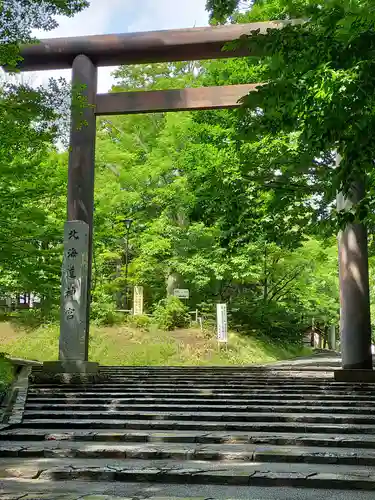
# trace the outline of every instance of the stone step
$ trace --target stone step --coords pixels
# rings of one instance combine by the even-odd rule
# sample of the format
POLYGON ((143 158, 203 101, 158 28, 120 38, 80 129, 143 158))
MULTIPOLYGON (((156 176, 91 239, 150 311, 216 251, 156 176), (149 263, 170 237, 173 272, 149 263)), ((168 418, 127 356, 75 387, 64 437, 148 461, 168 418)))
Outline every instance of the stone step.
MULTIPOLYGON (((297 377, 293 374, 285 373, 274 376, 263 376, 265 377, 241 375, 234 377, 228 376, 202 375, 196 376, 167 374, 165 375, 152 374, 144 375, 139 374, 135 375, 120 375, 106 374, 100 373, 97 383, 102 384, 108 384, 108 381, 115 381, 118 383, 151 383, 155 381, 159 383, 170 383, 171 377, 178 383, 200 383, 237 384, 257 384, 268 385, 273 384, 277 385, 284 382, 291 385, 301 385, 305 384, 316 385, 325 385, 342 386, 346 383, 334 380, 333 373, 326 377, 322 377, 303 376, 297 377)), ((53 380, 43 379, 42 378, 40 382, 30 381, 34 385, 40 385, 53 386, 58 383, 53 380)), ((351 385, 362 385, 362 382, 351 382, 351 385)), ((370 382, 364 382, 365 385, 371 386, 370 382)))
MULTIPOLYGON (((251 371, 258 372, 265 372, 274 370, 281 366, 298 364, 327 361, 341 361, 341 358, 339 354, 331 353, 327 354, 317 354, 313 360, 311 356, 295 358, 292 360, 284 360, 272 363, 264 364, 257 364, 217 365, 185 365, 187 366, 175 365, 168 366, 162 365, 141 365, 137 366, 131 365, 101 365, 100 370, 114 370, 135 371, 158 372, 162 371, 173 372, 183 371, 200 372, 209 372, 213 371, 230 372, 247 372, 251 371)), ((40 366, 35 366, 36 370, 40 369, 40 366)))
MULTIPOLYGON (((124 365, 114 366, 116 367, 100 365, 100 369, 105 370, 118 370, 131 371, 138 368, 143 371, 156 372, 162 371, 177 372, 185 369, 193 373, 196 372, 206 372, 211 369, 217 372, 229 373, 248 372, 270 372, 277 371, 281 368, 285 368, 305 366, 317 366, 321 367, 327 365, 341 363, 341 358, 324 357, 320 359, 317 357, 314 359, 310 358, 306 359, 297 359, 280 361, 261 365, 256 364, 230 365, 214 365, 210 366, 200 365, 191 365, 183 366, 179 365, 171 366, 160 365, 146 366, 124 365)), ((36 369, 41 368, 36 365, 36 369)))
MULTIPOLYGON (((148 389, 150 388, 163 390, 167 387, 176 388, 182 390, 198 389, 233 390, 237 391, 250 390, 274 390, 279 391, 285 389, 291 392, 295 391, 298 392, 305 389, 310 392, 318 390, 318 391, 347 392, 349 388, 354 393, 367 391, 375 392, 369 385, 358 385, 355 387, 346 387, 341 385, 335 386, 331 384, 313 384, 309 383, 301 384, 288 383, 280 381, 279 383, 239 382, 233 382, 227 383, 216 381, 204 383, 200 381, 182 381, 171 384, 170 381, 161 382, 157 380, 153 381, 132 381, 122 380, 118 381, 109 379, 104 383, 98 383, 94 386, 99 389, 114 390, 148 389)), ((49 390, 64 389, 68 387, 72 390, 81 389, 85 390, 93 386, 91 382, 84 381, 77 383, 73 381, 68 383, 63 383, 59 382, 55 384, 37 384, 29 385, 30 389, 49 390)))
POLYGON ((35 418, 31 419, 26 416, 23 418, 22 426, 27 427, 49 429, 53 429, 57 426, 62 429, 68 429, 75 428, 79 429, 86 428, 114 429, 161 430, 187 430, 210 431, 275 432, 309 433, 308 432, 335 434, 355 434, 366 433, 370 435, 375 435, 375 425, 357 425, 345 423, 336 423, 332 424, 320 423, 314 423, 314 425, 307 425, 303 422, 284 422, 266 423, 262 421, 256 422, 208 421, 199 421, 195 417, 191 421, 177 420, 158 420, 154 419, 150 420, 133 420, 131 419, 121 420, 117 418, 117 414, 113 414, 112 419, 103 419, 93 418, 89 419, 75 418, 62 418, 58 420, 51 418, 35 418))
MULTIPOLYGON (((235 377, 208 375, 186 376, 188 375, 173 375, 173 379, 180 383, 190 383, 194 382, 205 383, 224 383, 241 384, 245 383, 249 384, 253 383, 258 384, 280 384, 284 382, 289 384, 298 385, 303 385, 304 383, 316 385, 323 384, 331 384, 335 386, 343 386, 343 382, 335 382, 332 377, 318 379, 309 377, 302 378, 298 378, 291 376, 284 376, 280 375, 271 377, 269 376, 264 377, 256 376, 240 375, 235 377)), ((171 375, 135 375, 126 375, 101 374, 100 384, 108 383, 108 380, 120 383, 151 383, 155 381, 159 383, 170 383, 171 375)), ((56 385, 56 382, 39 382, 45 386, 51 386, 56 385)))
MULTIPOLYGON (((171 420, 208 422, 213 421, 219 421, 235 423, 256 422, 270 423, 281 422, 320 423, 335 424, 366 424, 375 425, 375 415, 359 415, 353 416, 345 414, 312 414, 314 415, 305 414, 273 412, 267 413, 253 412, 255 413, 245 412, 217 412, 213 411, 209 412, 199 411, 188 412, 150 411, 139 412, 135 411, 119 411, 115 409, 112 411, 95 411, 91 410, 83 411, 75 411, 74 416, 83 420, 91 420, 95 417, 100 420, 113 419, 114 414, 117 420, 126 419, 148 420, 153 419, 166 421, 171 420)), ((52 419, 57 420, 69 418, 72 414, 70 410, 41 411, 25 410, 24 417, 30 420, 48 420, 52 419)))
MULTIPOLYGON (((118 373, 143 373, 147 374, 154 373, 156 374, 163 373, 174 376, 179 373, 204 374, 214 369, 213 374, 223 374, 227 373, 228 376, 242 374, 256 374, 261 373, 266 375, 270 375, 286 373, 296 373, 305 376, 313 376, 318 377, 323 373, 327 378, 331 375, 333 370, 341 368, 342 364, 337 362, 333 363, 318 363, 314 364, 310 363, 302 364, 297 365, 293 363, 287 364, 280 364, 276 363, 268 366, 254 365, 250 365, 241 367, 237 370, 231 370, 229 366, 227 371, 218 369, 218 366, 194 367, 171 367, 164 367, 165 371, 159 370, 162 366, 155 366, 153 372, 146 369, 138 371, 138 367, 128 366, 129 371, 120 370, 118 373), (185 368, 188 371, 184 372, 185 368)), ((103 367, 100 367, 100 371, 104 373, 114 373, 107 370, 102 370, 103 367)), ((35 372, 38 373, 38 367, 35 372)))
MULTIPOLYGON (((326 500, 348 500, 348 492, 343 490, 313 489, 306 489, 286 487, 282 488, 269 487, 220 485, 201 484, 197 485, 191 484, 136 483, 130 482, 125 483, 117 482, 92 482, 88 485, 87 481, 56 482, 48 481, 44 483, 37 481, 21 479, 14 480, 6 479, 2 481, 0 500, 133 500, 138 499, 159 500, 259 500, 315 500, 320 497, 326 500)), ((350 500, 373 500, 373 492, 367 491, 351 490, 350 495, 350 500)))
POLYGON ((0 477, 5 478, 17 477, 42 481, 68 481, 72 480, 133 482, 193 484, 264 486, 343 489, 352 490, 375 490, 375 471, 372 467, 338 465, 326 464, 323 471, 321 464, 261 463, 256 461, 250 462, 221 461, 219 466, 217 462, 187 460, 182 462, 171 460, 160 460, 156 463, 148 460, 74 459, 8 459, 0 459, 0 477))
MULTIPOLYGON (((104 370, 101 366, 98 371, 101 377, 121 377, 138 378, 156 377, 165 378, 173 376, 175 378, 190 378, 194 379, 199 377, 206 378, 218 378, 237 379, 241 378, 258 379, 271 379, 284 377, 287 378, 294 378, 295 374, 300 374, 298 378, 309 378, 316 379, 325 378, 333 381, 332 370, 333 366, 327 368, 329 369, 316 371, 314 366, 311 371, 306 370, 292 369, 286 366, 271 370, 244 370, 236 372, 222 372, 214 370, 202 371, 191 371, 184 368, 180 371, 146 371, 137 369, 128 371, 120 370, 104 370)), ((37 369, 32 368, 32 375, 38 375, 44 372, 43 369, 37 369)))
MULTIPOLYGON (((231 382, 235 383, 239 382, 270 383, 280 383, 283 379, 289 383, 299 384, 304 383, 326 383, 341 384, 344 382, 335 381, 332 372, 321 372, 319 376, 313 376, 309 373, 300 373, 298 377, 295 372, 288 372, 284 371, 279 373, 267 374, 263 376, 246 374, 230 375, 210 374, 197 374, 193 375, 185 374, 130 374, 100 373, 99 379, 103 384, 107 380, 143 381, 151 381, 154 379, 161 382, 170 380, 171 376, 175 379, 182 382, 189 381, 200 381, 207 382, 211 381, 224 382, 231 382)), ((48 383, 47 379, 41 383, 48 383)), ((369 384, 372 382, 366 382, 369 384)))
POLYGON ((43 443, 21 442, 4 441, 0 449, 0 457, 39 458, 71 458, 134 459, 152 460, 156 462, 160 460, 176 460, 221 461, 251 462, 266 463, 264 462, 352 465, 357 466, 375 466, 375 451, 351 448, 343 449, 332 447, 328 450, 318 447, 306 447, 302 448, 283 446, 230 443, 224 444, 152 443, 112 444, 98 442, 89 444, 85 442, 64 440, 60 441, 49 440, 43 443))
POLYGON ((192 395, 199 394, 206 394, 235 396, 236 395, 266 395, 279 397, 296 395, 300 397, 307 396, 327 396, 331 397, 340 396, 344 396, 351 392, 353 396, 364 397, 374 397, 375 390, 351 390, 348 386, 347 390, 335 391, 327 389, 321 390, 310 390, 282 389, 256 388, 242 389, 233 388, 227 389, 220 388, 188 387, 180 388, 172 386, 163 389, 158 387, 148 387, 146 391, 144 387, 127 387, 123 388, 115 387, 103 388, 99 386, 80 386, 74 387, 70 386, 59 386, 55 388, 29 388, 29 394, 39 395, 43 394, 52 395, 56 397, 60 394, 82 394, 89 393, 99 395, 99 394, 122 395, 135 395, 140 393, 146 396, 157 394, 159 395, 184 393, 192 395))
MULTIPOLYGON (((31 493, 22 492, 22 495, 13 492, 15 491, 11 489, 7 491, 4 489, 4 493, 0 493, 0 500, 49 500, 52 498, 55 500, 123 500, 134 500, 134 497, 111 495, 92 495, 90 494, 77 497, 77 494, 73 493, 60 492, 51 497, 47 489, 42 490, 31 493)), ((181 500, 181 497, 170 496, 166 497, 154 496, 146 496, 150 500, 181 500)), ((184 500, 205 500, 204 497, 184 497, 184 500)))
POLYGON ((152 406, 155 404, 171 404, 196 405, 197 403, 207 405, 214 405, 221 404, 236 405, 249 404, 263 406, 284 406, 295 405, 297 402, 307 404, 310 406, 322 406, 324 403, 324 407, 343 406, 350 404, 354 401, 366 406, 375 404, 375 399, 363 398, 354 400, 352 399, 338 399, 332 398, 323 402, 319 397, 304 398, 301 400, 300 398, 276 399, 260 399, 251 397, 243 398, 227 398, 223 397, 219 398, 211 398, 204 396, 198 396, 193 398, 185 397, 178 398, 174 396, 169 397, 166 395, 160 398, 140 396, 131 398, 129 397, 122 397, 114 398, 106 396, 98 397, 93 396, 88 398, 84 393, 81 397, 51 398, 37 397, 29 395, 27 399, 28 405, 52 405, 75 404, 84 404, 109 405, 114 403, 124 405, 139 403, 148 404, 152 406))
MULTIPOLYGON (((272 405, 264 406, 256 404, 249 404, 250 400, 247 405, 231 404, 202 405, 198 403, 188 405, 184 404, 162 404, 152 403, 152 409, 157 411, 178 412, 190 411, 193 410, 197 412, 235 412, 258 413, 270 413, 278 411, 285 413, 310 413, 331 414, 332 412, 341 414, 372 415, 375 409, 375 404, 368 406, 336 406, 324 407, 320 402, 320 406, 312 406, 302 402, 298 405, 272 405)), ((114 399, 111 404, 105 405, 100 405, 91 403, 81 404, 68 403, 58 404, 33 404, 28 402, 26 406, 26 411, 39 412, 44 412, 67 411, 71 412, 82 411, 95 411, 111 413, 125 411, 146 411, 150 409, 151 404, 120 404, 114 399)))
MULTIPOLYGON (((162 373, 177 373, 181 372, 194 373, 208 373, 206 372, 234 374, 241 373, 260 373, 260 374, 276 372, 283 368, 289 368, 310 367, 314 368, 314 366, 324 367, 323 362, 333 366, 341 363, 341 358, 333 359, 331 358, 313 359, 308 360, 296 360, 282 361, 261 365, 254 364, 242 365, 213 365, 209 366, 205 365, 167 366, 163 365, 145 366, 126 365, 112 366, 100 365, 100 371, 105 371, 109 372, 114 371, 127 372, 162 373)), ((35 371, 41 370, 41 366, 35 366, 35 371)))
MULTIPOLYGON (((236 375, 247 375, 249 374, 265 376, 271 376, 275 374, 288 372, 297 373, 302 372, 303 374, 311 372, 315 376, 319 376, 319 372, 326 372, 330 376, 332 368, 337 367, 340 363, 332 363, 331 366, 318 363, 301 364, 297 365, 294 363, 281 363, 265 365, 244 365, 235 367, 233 366, 178 366, 136 366, 132 365, 115 367, 110 367, 100 366, 100 373, 106 373, 110 374, 114 373, 129 374, 163 374, 176 376, 179 375, 192 375, 223 374, 227 376, 236 375)), ((40 366, 33 366, 32 374, 38 374, 44 369, 40 366)))
MULTIPOLYGON (((207 381, 183 381, 175 380, 172 385, 170 380, 165 382, 153 381, 118 381, 111 379, 109 381, 95 383, 96 390, 104 390, 129 389, 129 387, 136 387, 142 389, 146 389, 185 388, 191 387, 195 389, 222 389, 251 390, 255 389, 270 390, 287 390, 291 391, 300 390, 310 390, 339 392, 348 392, 348 390, 356 392, 373 392, 370 384, 353 386, 342 384, 338 385, 323 383, 314 383, 310 381, 305 383, 298 384, 293 382, 281 381, 277 383, 266 383, 246 381, 242 382, 232 381, 223 382, 207 381)), ((64 389, 64 385, 57 384, 44 384, 30 385, 30 389, 49 389, 54 391, 58 389, 64 389)), ((82 387, 94 387, 92 384, 72 384, 68 385, 71 390, 77 389, 82 391, 82 387)))
MULTIPOLYGON (((235 498, 242 487, 240 498, 256 498, 251 491, 272 491, 272 500, 292 499, 296 487, 321 489, 312 498, 326 497, 327 487, 355 490, 375 490, 375 386, 371 384, 346 384, 333 382, 332 372, 294 369, 284 363, 283 370, 248 370, 246 366, 234 369, 145 367, 101 368, 102 382, 95 384, 33 384, 29 388, 23 422, 17 427, 0 431, 0 475, 8 484, 26 480, 30 485, 41 484, 48 493, 59 484, 65 489, 83 481, 90 481, 90 487, 84 493, 101 484, 123 485, 124 497, 146 498, 156 493, 158 484, 178 488, 179 497, 195 496, 196 491, 206 498, 235 498), (225 497, 223 490, 234 484, 231 495, 225 497), (136 484, 136 489, 129 494, 127 484, 136 484), (280 496, 284 487, 291 493, 284 497, 280 496), (150 485, 149 491, 141 490, 142 486, 150 485)), ((306 488, 297 498, 306 498, 306 488)))
MULTIPOLYGON (((187 371, 174 372, 174 371, 167 372, 157 371, 153 372, 139 371, 108 371, 100 369, 99 374, 104 377, 150 377, 154 376, 159 377, 183 377, 194 378, 211 376, 221 378, 219 377, 235 378, 246 377, 255 379, 258 378, 268 378, 268 379, 284 377, 303 378, 334 380, 333 375, 333 371, 343 369, 340 364, 329 366, 303 366, 297 367, 290 365, 281 366, 270 370, 259 371, 253 370, 248 370, 228 373, 217 371, 212 372, 204 371, 199 372, 187 371)), ((33 370, 34 375, 42 374, 42 370, 37 371, 33 370)))
MULTIPOLYGON (((322 372, 327 378, 331 375, 333 370, 340 369, 342 365, 341 363, 319 364, 301 364, 297 365, 292 363, 293 364, 278 364, 270 365, 266 368, 263 366, 251 365, 243 367, 237 371, 228 369, 227 372, 215 369, 212 373, 217 374, 223 374, 227 373, 227 376, 242 374, 257 374, 261 373, 266 375, 270 375, 286 373, 296 373, 305 376, 312 376, 319 377, 322 372)), ((129 367, 129 371, 120 370, 118 373, 142 373, 147 374, 154 373, 156 374, 163 373, 174 376, 179 373, 202 374, 207 374, 211 368, 211 370, 219 367, 207 366, 205 370, 199 369, 199 367, 195 370, 191 367, 179 367, 183 370, 187 370, 186 372, 168 367, 165 371, 159 370, 160 366, 156 367, 154 371, 141 370, 138 372, 137 367, 129 367)), ((101 366, 100 371, 104 373, 112 373, 114 372, 103 370, 101 366)), ((38 367, 34 373, 38 373, 38 369, 38 367)))
MULTIPOLYGON (((334 391, 345 391, 344 385, 322 384, 313 384, 309 382, 298 384, 291 382, 280 380, 280 382, 251 382, 242 382, 230 381, 227 383, 213 380, 205 382, 192 380, 184 381, 177 381, 172 385, 169 381, 150 380, 148 381, 107 378, 106 383, 98 382, 97 387, 102 388, 121 388, 139 387, 143 388, 154 387, 163 389, 166 387, 176 386, 182 389, 191 387, 204 388, 211 388, 215 389, 222 388, 226 390, 231 388, 236 389, 283 389, 284 387, 289 390, 293 389, 302 390, 305 388, 308 390, 334 391)), ((371 387, 371 384, 353 386, 346 388, 355 391, 362 391, 367 390, 373 392, 375 386, 371 387)), ((38 387, 46 389, 54 389, 62 385, 60 381, 54 385, 44 385, 36 384, 30 387, 38 387)), ((84 386, 88 387, 91 383, 82 381, 82 385, 75 382, 69 382, 69 387, 76 388, 84 386)))
POLYGON ((194 431, 156 431, 152 432, 128 430, 120 433, 118 429, 106 430, 92 428, 88 429, 65 429, 54 428, 49 430, 30 428, 17 428, 1 431, 0 436, 0 441, 31 441, 35 442, 46 441, 74 441, 95 442, 99 441, 105 443, 109 442, 156 443, 195 443, 204 444, 237 443, 288 446, 316 446, 323 447, 375 449, 375 435, 369 436, 361 434, 335 434, 331 435, 314 433, 299 434, 275 432, 271 434, 266 432, 248 432, 234 431, 230 433, 223 431, 204 432, 194 431))
MULTIPOLYGON (((179 374, 172 373, 174 379, 183 381, 188 380, 198 380, 207 381, 211 380, 224 381, 263 381, 268 382, 285 380, 296 383, 301 383, 301 379, 306 381, 311 380, 311 377, 304 376, 306 377, 297 378, 285 372, 283 373, 265 373, 267 374, 253 373, 225 374, 206 373, 194 374, 183 373, 179 374)), ((99 375, 113 379, 140 380, 170 380, 171 373, 140 373, 104 372, 101 370, 99 375)), ((325 378, 326 382, 339 383, 334 381, 331 374, 325 378)))
MULTIPOLYGON (((286 371, 299 371, 299 368, 310 368, 313 373, 316 367, 324 369, 327 368, 328 373, 331 368, 341 364, 339 360, 332 360, 325 359, 324 364, 320 362, 313 362, 305 363, 293 361, 288 363, 280 362, 264 365, 241 365, 224 367, 219 365, 213 366, 182 366, 176 367, 156 365, 152 367, 131 366, 131 365, 116 367, 110 367, 100 366, 100 371, 110 373, 121 373, 170 374, 176 375, 181 374, 207 374, 211 373, 218 374, 223 374, 228 376, 242 374, 252 374, 261 376, 286 371)), ((40 369, 40 366, 35 366, 36 370, 40 369)))
MULTIPOLYGON (((122 366, 106 369, 107 367, 101 366, 100 369, 101 372, 113 373, 115 371, 122 373, 144 373, 148 374, 153 373, 164 373, 168 375, 185 374, 185 373, 198 374, 216 373, 225 374, 229 376, 233 374, 249 374, 249 373, 266 375, 281 372, 308 372, 315 373, 320 371, 329 373, 333 369, 342 364, 339 362, 329 362, 299 363, 298 366, 294 360, 292 363, 282 363, 280 362, 267 365, 244 365, 235 367, 231 366, 226 367, 222 366, 129 366, 122 366)), ((35 372, 39 371, 41 367, 35 367, 35 372)))
POLYGON ((168 394, 164 391, 159 393, 124 393, 112 392, 108 394, 99 395, 95 392, 70 392, 67 389, 65 392, 55 393, 45 393, 37 394, 29 391, 27 400, 31 402, 43 402, 47 401, 52 403, 66 400, 77 401, 77 402, 89 400, 91 402, 112 402, 115 397, 117 401, 131 402, 148 401, 152 402, 159 401, 172 401, 177 402, 190 401, 194 402, 199 401, 215 404, 219 401, 238 402, 251 400, 260 404, 267 404, 271 401, 275 404, 286 404, 298 401, 315 402, 320 405, 323 400, 325 405, 328 404, 344 403, 351 402, 361 404, 371 404, 375 403, 375 393, 372 398, 369 396, 339 395, 310 394, 308 393, 288 394, 287 398, 283 398, 278 394, 270 395, 269 393, 251 394, 231 394, 215 393, 217 394, 203 393, 193 394, 184 392, 168 394))
MULTIPOLYGON (((131 365, 120 365, 116 366, 104 365, 100 365, 100 370, 107 371, 115 370, 126 371, 132 371, 137 370, 147 372, 179 372, 185 370, 191 372, 206 372, 211 370, 215 372, 231 373, 246 372, 264 373, 277 371, 281 368, 290 367, 298 368, 301 366, 320 366, 324 363, 335 365, 341 362, 341 357, 323 356, 315 356, 314 359, 309 356, 308 358, 295 358, 292 360, 284 360, 261 365, 257 364, 223 365, 188 365, 184 366, 178 365, 173 366, 159 365, 145 365, 141 366, 131 365)), ((36 370, 40 369, 40 366, 35 366, 36 370)))

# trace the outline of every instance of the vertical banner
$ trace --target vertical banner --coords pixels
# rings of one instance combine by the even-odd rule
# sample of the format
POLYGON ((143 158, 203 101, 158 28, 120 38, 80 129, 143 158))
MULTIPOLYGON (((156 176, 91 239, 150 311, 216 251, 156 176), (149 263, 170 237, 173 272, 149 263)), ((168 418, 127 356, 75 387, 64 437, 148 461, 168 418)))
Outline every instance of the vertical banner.
POLYGON ((136 286, 134 287, 133 308, 133 315, 135 316, 144 314, 143 313, 143 287, 141 286, 136 286))
POLYGON ((227 343, 228 341, 227 322, 227 306, 224 302, 223 304, 217 304, 217 339, 219 343, 227 343))
POLYGON ((87 304, 88 296, 87 290, 88 270, 89 232, 89 228, 88 224, 82 221, 69 221, 65 223, 64 232, 64 253, 62 271, 62 284, 61 297, 59 358, 61 361, 72 360, 78 360, 85 361, 86 341, 87 332, 86 323, 87 304))

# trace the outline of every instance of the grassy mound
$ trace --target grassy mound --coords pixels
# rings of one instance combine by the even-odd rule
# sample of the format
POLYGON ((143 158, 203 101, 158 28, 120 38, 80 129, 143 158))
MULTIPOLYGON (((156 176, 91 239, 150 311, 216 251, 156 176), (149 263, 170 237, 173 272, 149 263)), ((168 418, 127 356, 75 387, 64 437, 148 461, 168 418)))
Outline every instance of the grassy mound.
MULTIPOLYGON (((283 346, 260 339, 230 333, 228 346, 218 346, 214 332, 202 332, 198 329, 182 329, 170 332, 161 331, 155 328, 146 331, 123 325, 112 327, 91 327, 90 336, 89 359, 105 365, 242 365, 268 363, 309 353, 308 349, 302 349, 292 345, 283 346)), ((13 327, 8 323, 0 323, 0 338, 2 342, 2 350, 10 355, 43 361, 57 359, 59 330, 58 325, 48 325, 26 330, 21 327, 13 327)))

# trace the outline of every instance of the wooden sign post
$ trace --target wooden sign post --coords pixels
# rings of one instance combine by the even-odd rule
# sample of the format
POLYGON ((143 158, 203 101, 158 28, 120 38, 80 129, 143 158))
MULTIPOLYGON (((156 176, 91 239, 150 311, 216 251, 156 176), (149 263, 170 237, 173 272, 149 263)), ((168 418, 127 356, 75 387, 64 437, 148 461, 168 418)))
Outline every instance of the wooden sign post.
POLYGON ((134 288, 133 309, 133 315, 135 316, 142 315, 143 313, 143 287, 141 286, 135 286, 134 288))
POLYGON ((223 344, 223 342, 226 346, 228 342, 227 319, 227 304, 223 303, 219 304, 217 304, 217 337, 218 345, 223 344))

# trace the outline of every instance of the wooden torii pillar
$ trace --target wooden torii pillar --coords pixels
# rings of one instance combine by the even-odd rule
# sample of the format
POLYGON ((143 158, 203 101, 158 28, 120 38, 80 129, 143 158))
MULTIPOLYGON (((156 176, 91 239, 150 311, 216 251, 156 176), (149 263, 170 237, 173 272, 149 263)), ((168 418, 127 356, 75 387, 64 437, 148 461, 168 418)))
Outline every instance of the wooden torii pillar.
MULTIPOLYGON (((371 347, 371 327, 369 281, 368 256, 368 239, 367 228, 363 222, 348 223, 344 229, 339 232, 338 238, 340 298, 340 327, 342 364, 343 370, 335 372, 335 379, 342 382, 375 381, 375 374, 372 370, 373 366, 371 347)), ((345 212, 350 210, 364 198, 365 190, 364 180, 360 178, 352 184, 350 190, 345 197, 342 192, 337 195, 337 210, 345 212)), ((337 153, 336 162, 338 167, 341 161, 341 156, 337 153)))
MULTIPOLYGON (((72 110, 68 180, 68 224, 78 220, 82 227, 82 235, 86 238, 80 258, 80 287, 73 285, 79 296, 75 297, 80 312, 72 328, 68 319, 74 316, 75 307, 68 307, 70 316, 62 317, 60 333, 60 361, 64 366, 57 366, 56 370, 79 372, 94 371, 98 368, 88 361, 89 318, 91 277, 95 139, 96 131, 96 116, 105 115, 205 109, 234 108, 239 106, 238 102, 241 97, 256 89, 257 85, 240 85, 159 91, 97 94, 97 66, 103 66, 212 59, 257 55, 244 48, 236 51, 222 51, 225 44, 253 32, 266 33, 268 29, 281 29, 286 25, 304 22, 299 20, 292 20, 198 28, 178 30, 68 38, 46 39, 37 44, 24 46, 21 51, 23 59, 19 66, 22 71, 72 68, 72 82, 75 87, 82 87, 82 93, 88 102, 81 115, 72 110)), ((368 332, 358 330, 355 335, 344 336, 342 340, 346 349, 352 348, 357 352, 367 352, 368 332)), ((353 332, 359 324, 354 318, 346 301, 341 303, 342 313, 353 332)), ((340 259, 340 275, 349 269, 350 262, 340 259)), ((368 360, 360 358, 355 368, 370 368, 368 360)), ((359 314, 369 316, 369 306, 363 301, 359 314)), ((355 294, 351 281, 345 281, 346 294, 355 294)), ((359 258, 362 266, 367 267, 367 252, 362 252, 359 258)), ((66 249, 71 250, 69 236, 75 229, 66 230, 66 249)), ((63 284, 67 280, 66 268, 63 272, 63 284)), ((63 289, 62 304, 66 298, 63 289)))

